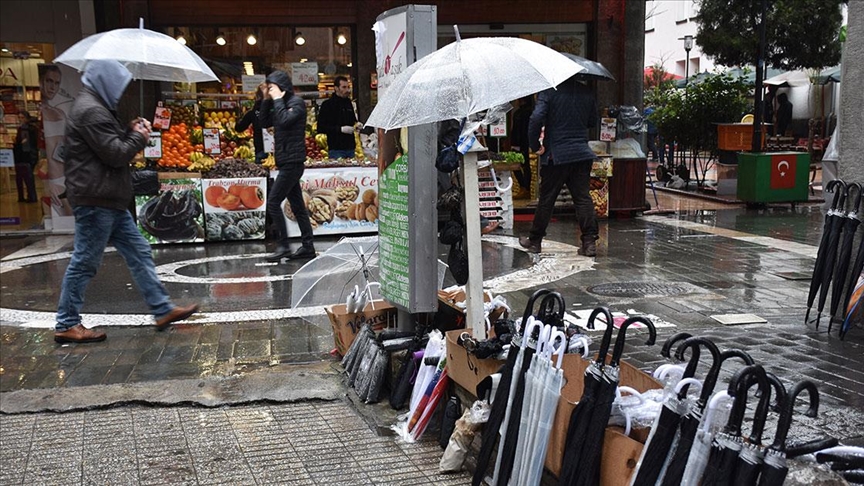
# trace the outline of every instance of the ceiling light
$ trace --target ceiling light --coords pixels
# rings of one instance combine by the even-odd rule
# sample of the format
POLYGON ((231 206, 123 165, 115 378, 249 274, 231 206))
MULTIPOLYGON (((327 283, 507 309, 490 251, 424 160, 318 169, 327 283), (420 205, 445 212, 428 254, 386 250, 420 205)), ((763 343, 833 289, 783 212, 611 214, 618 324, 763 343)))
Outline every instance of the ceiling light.
POLYGON ((350 68, 351 67, 353 67, 353 63, 351 62, 349 62, 346 66, 350 68))
POLYGON ((348 41, 347 37, 342 33, 339 33, 336 38, 336 40, 337 44, 341 45, 345 45, 348 41))
POLYGON ((227 41, 224 34, 220 32, 216 38, 216 42, 219 46, 223 46, 226 45, 227 41))
POLYGON ((294 40, 296 45, 303 46, 306 42, 306 41, 301 32, 297 32, 297 33, 294 40))
POLYGON ((251 45, 255 45, 257 43, 257 39, 255 35, 254 34, 250 34, 247 38, 246 40, 247 44, 251 45))
POLYGON ((8 48, 4 47, 1 50, 0 48, 0 52, 7 53, 11 51, 8 48))
POLYGON ((302 58, 298 61, 302 63, 308 62, 308 58, 302 58))
POLYGON ((187 43, 186 38, 182 35, 184 34, 181 34, 176 37, 177 42, 178 42, 182 45, 186 45, 187 43))

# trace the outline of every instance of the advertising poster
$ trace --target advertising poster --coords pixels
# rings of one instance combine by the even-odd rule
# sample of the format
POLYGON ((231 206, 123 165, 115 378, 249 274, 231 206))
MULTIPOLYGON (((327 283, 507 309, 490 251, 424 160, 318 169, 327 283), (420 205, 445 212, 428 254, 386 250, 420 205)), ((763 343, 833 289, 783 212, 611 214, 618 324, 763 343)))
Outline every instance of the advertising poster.
POLYGON ((41 101, 39 106, 42 123, 40 146, 44 151, 47 163, 36 175, 43 179, 44 195, 50 198, 52 230, 74 230, 74 218, 71 206, 66 197, 60 197, 66 193, 64 168, 65 154, 65 133, 67 113, 71 108, 74 101, 74 94, 80 90, 80 76, 74 69, 54 64, 37 64, 41 101))
POLYGON ((160 193, 155 196, 136 196, 136 212, 139 230, 144 237, 152 244, 171 243, 188 243, 203 242, 205 234, 201 184, 201 178, 179 177, 175 178, 161 178, 160 183, 160 193))
POLYGON ((211 179, 202 179, 202 187, 207 241, 246 240, 265 239, 266 205, 266 178, 211 179))
POLYGON ((407 156, 403 155, 388 166, 381 175, 381 217, 379 235, 379 274, 382 282, 389 282, 380 289, 387 300, 407 308, 409 307, 410 288, 409 281, 409 259, 410 253, 408 199, 408 167, 407 156))
MULTIPOLYGON (((301 180, 301 186, 313 229, 313 234, 317 235, 359 233, 373 233, 378 231, 378 215, 379 209, 377 168, 372 167, 360 168, 344 167, 336 168, 307 169, 301 180)), ((300 230, 289 204, 286 199, 282 204, 289 237, 300 237, 300 230)), ((270 176, 275 178, 278 172, 273 171, 270 176)))

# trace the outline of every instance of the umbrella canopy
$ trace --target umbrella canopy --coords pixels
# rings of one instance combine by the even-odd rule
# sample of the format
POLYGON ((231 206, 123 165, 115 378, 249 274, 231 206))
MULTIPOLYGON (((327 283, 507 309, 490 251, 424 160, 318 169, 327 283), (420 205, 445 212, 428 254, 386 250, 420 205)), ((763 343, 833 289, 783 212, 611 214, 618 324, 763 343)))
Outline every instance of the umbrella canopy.
POLYGON ((811 83, 808 73, 802 71, 789 71, 767 79, 763 81, 763 85, 768 85, 780 87, 794 87, 805 86, 811 83))
POLYGON ((816 84, 825 85, 832 82, 837 83, 841 83, 841 66, 839 65, 834 67, 828 68, 824 70, 819 74, 815 80, 816 84))
POLYGON ((99 59, 120 61, 131 73, 134 79, 191 83, 196 82, 219 81, 214 73, 197 54, 171 37, 148 29, 123 28, 89 36, 78 42, 58 56, 54 61, 68 65, 80 71, 84 70, 88 62, 99 59))
POLYGON ((538 43, 524 39, 491 37, 460 40, 457 34, 457 40, 418 60, 395 78, 367 120, 366 125, 387 129, 412 126, 452 119, 461 120, 470 115, 555 86, 585 69, 563 55, 538 43))
MULTIPOLYGON (((832 295, 830 309, 830 317, 828 330, 830 334, 832 324, 842 301, 844 286, 847 282, 847 276, 850 265, 850 260, 856 232, 861 222, 858 215, 860 210, 862 195, 862 185, 856 182, 848 185, 846 195, 848 201, 851 192, 854 188, 856 193, 851 209, 845 216, 842 233, 842 240, 836 262, 832 285, 832 295)), ((845 315, 845 307, 840 312, 845 315)), ((852 287, 848 290, 851 294, 852 287)))
POLYGON ((344 237, 331 247, 302 266, 292 277, 291 302, 293 308, 304 306, 317 306, 345 302, 347 296, 355 286, 362 290, 368 283, 378 281, 378 236, 370 237, 344 237))
POLYGON ((823 275, 828 264, 827 254, 832 231, 832 227, 835 227, 837 223, 842 221, 842 209, 846 185, 842 180, 836 179, 831 181, 826 185, 825 191, 834 193, 831 208, 826 215, 823 225, 821 241, 818 249, 810 284, 807 301, 807 311, 805 317, 805 324, 809 321, 810 311, 823 280, 823 275), (837 186, 841 186, 838 191, 837 186))
POLYGON ((781 412, 774 441, 768 448, 764 458, 764 464, 759 483, 760 486, 780 486, 784 483, 788 470, 786 463, 786 441, 791 424, 796 399, 799 394, 806 390, 810 399, 810 406, 805 415, 813 418, 818 414, 819 400, 818 389, 813 382, 805 380, 795 384, 789 392, 783 404, 783 408, 781 412))
POLYGON ((580 66, 586 69, 577 74, 580 76, 585 76, 596 77, 602 80, 608 80, 615 81, 614 76, 599 62, 591 60, 569 53, 561 53, 565 56, 575 62, 580 66))
POLYGON ((577 484, 585 485, 592 484, 599 484, 600 466, 606 427, 608 423, 619 380, 619 363, 623 353, 627 328, 631 325, 638 322, 645 325, 649 331, 649 338, 645 344, 653 345, 656 339, 656 330, 651 320, 641 316, 635 316, 627 319, 623 322, 617 335, 611 361, 603 370, 603 378, 596 392, 596 400, 590 418, 585 441, 577 469, 577 484))

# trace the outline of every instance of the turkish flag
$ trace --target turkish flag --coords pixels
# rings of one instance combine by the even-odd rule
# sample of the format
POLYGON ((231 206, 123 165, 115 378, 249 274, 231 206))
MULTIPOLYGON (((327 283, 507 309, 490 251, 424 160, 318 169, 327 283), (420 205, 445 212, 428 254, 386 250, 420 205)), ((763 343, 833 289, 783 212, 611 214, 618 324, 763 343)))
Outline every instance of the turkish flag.
POLYGON ((781 154, 771 156, 770 189, 794 189, 795 185, 796 171, 796 166, 797 154, 781 154))

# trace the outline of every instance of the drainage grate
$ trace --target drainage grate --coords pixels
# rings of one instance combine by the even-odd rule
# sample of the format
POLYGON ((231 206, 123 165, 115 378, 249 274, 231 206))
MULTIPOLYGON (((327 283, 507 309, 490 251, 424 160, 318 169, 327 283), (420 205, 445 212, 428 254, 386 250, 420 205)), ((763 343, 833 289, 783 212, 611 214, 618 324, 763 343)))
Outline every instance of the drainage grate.
POLYGON ((627 297, 667 296, 691 293, 697 290, 697 287, 687 283, 645 282, 619 282, 599 285, 588 288, 588 291, 595 294, 608 296, 627 297))

